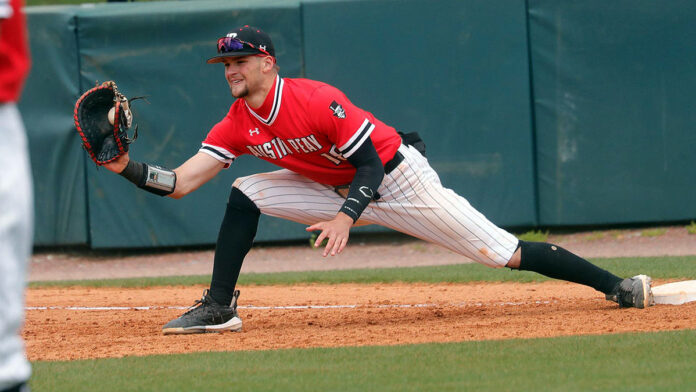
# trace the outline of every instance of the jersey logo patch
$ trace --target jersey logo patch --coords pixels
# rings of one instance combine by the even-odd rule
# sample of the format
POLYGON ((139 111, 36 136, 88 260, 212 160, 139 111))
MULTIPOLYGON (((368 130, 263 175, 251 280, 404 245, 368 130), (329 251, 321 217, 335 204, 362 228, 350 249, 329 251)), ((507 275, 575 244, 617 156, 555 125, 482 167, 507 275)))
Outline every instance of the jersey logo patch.
POLYGON ((256 129, 250 129, 249 132, 250 136, 253 136, 255 134, 260 134, 260 130, 259 132, 258 128, 254 128, 256 129))
POLYGON ((341 105, 336 102, 337 101, 332 101, 332 102, 329 107, 333 112, 333 116, 335 116, 341 119, 345 119, 346 115, 344 110, 341 105))

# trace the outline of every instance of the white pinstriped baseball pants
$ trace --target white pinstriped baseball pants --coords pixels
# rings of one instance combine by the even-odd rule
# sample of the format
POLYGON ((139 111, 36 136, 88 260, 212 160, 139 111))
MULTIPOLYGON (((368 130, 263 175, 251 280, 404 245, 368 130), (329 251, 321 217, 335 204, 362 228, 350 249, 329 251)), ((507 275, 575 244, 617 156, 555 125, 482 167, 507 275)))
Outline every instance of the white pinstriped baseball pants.
MULTIPOLYGON (((378 224, 444 247, 479 263, 498 268, 505 266, 517 248, 518 242, 516 237, 495 225, 473 208, 467 200, 441 185, 439 178, 423 156, 412 147, 403 145, 399 149, 405 158, 392 172, 386 175, 378 190, 381 198, 370 203, 356 224, 378 224)), ((262 213, 309 225, 334 218, 344 201, 331 186, 321 184, 288 170, 285 169, 238 178, 233 184, 255 203, 262 213)))

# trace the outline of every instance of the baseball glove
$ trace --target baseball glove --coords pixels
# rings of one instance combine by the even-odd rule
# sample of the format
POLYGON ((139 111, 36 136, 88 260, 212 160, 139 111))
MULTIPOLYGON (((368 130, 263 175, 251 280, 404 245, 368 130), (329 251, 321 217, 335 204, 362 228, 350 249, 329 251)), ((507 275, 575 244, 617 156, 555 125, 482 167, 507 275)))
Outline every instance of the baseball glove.
POLYGON ((128 147, 137 137, 137 125, 132 139, 126 134, 132 123, 133 117, 130 107, 130 100, 119 91, 114 81, 107 81, 84 93, 76 102, 74 113, 74 119, 76 128, 81 137, 83 147, 89 154, 92 160, 99 166, 111 162, 128 151, 128 147))

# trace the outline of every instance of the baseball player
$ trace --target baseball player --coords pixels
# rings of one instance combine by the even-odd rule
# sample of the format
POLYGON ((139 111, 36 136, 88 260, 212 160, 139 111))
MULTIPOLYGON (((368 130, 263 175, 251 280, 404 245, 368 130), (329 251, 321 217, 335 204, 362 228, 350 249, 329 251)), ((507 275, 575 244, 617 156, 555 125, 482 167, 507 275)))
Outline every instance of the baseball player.
POLYGON ((0 143, 0 167, 4 169, 0 177, 0 297, 2 301, 0 308, 0 391, 19 391, 27 389, 26 383, 30 376, 31 368, 25 356, 24 347, 19 331, 24 318, 24 292, 26 281, 26 268, 32 245, 33 207, 31 177, 26 136, 21 117, 16 107, 30 63, 27 41, 25 19, 21 11, 23 5, 21 0, 0 0, 0 135, 3 139, 0 143))
POLYGON ((217 54, 206 62, 224 64, 224 75, 235 101, 225 116, 210 131, 196 154, 175 170, 133 161, 126 154, 105 166, 144 189, 157 194, 178 198, 192 192, 244 154, 250 154, 279 166, 281 170, 239 178, 234 181, 218 238, 210 287, 189 311, 163 326, 165 335, 241 329, 242 322, 236 310, 239 293, 235 288, 244 257, 252 246, 260 213, 308 224, 307 231, 319 231, 315 246, 327 240, 322 256, 341 254, 347 243, 351 226, 363 224, 378 224, 445 247, 470 259, 494 268, 506 267, 537 272, 550 277, 585 284, 600 291, 623 307, 645 307, 651 304, 651 279, 644 275, 622 279, 555 245, 522 241, 489 221, 464 198, 443 186, 421 151, 424 144, 413 134, 401 136, 396 130, 355 105, 338 88, 314 80, 282 78, 278 73, 274 47, 269 35, 257 28, 244 25, 217 40, 217 54))

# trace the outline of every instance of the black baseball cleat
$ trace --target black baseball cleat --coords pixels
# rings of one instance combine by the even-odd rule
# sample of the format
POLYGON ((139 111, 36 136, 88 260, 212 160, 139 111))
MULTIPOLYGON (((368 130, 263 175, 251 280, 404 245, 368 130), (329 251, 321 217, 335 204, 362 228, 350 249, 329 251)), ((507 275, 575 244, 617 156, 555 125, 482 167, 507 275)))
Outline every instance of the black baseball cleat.
POLYGON ((626 307, 645 308, 654 305, 654 300, 651 288, 652 280, 649 276, 643 275, 638 275, 631 278, 627 278, 618 283, 611 293, 606 295, 606 299, 613 301, 618 303, 620 308, 626 307))
POLYGON ((219 304, 209 295, 209 290, 205 289, 202 299, 196 301, 192 307, 182 315, 166 324, 162 330, 164 335, 175 334, 188 334, 212 332, 235 331, 240 331, 242 328, 242 321, 237 312, 237 301, 240 294, 239 290, 234 291, 231 305, 227 306, 219 304))

